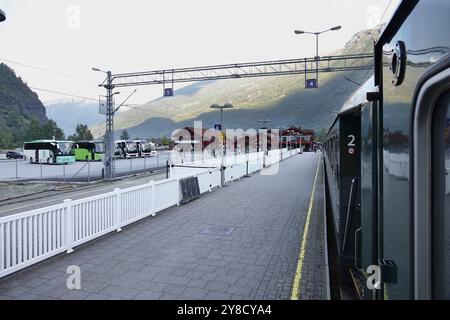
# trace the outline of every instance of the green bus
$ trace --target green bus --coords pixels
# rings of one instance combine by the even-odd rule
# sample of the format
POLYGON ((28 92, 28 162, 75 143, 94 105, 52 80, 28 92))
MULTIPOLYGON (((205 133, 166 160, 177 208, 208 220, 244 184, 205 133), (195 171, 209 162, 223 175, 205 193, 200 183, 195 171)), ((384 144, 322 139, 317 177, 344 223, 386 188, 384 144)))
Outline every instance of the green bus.
POLYGON ((30 163, 64 164, 73 163, 75 162, 75 158, 73 146, 73 141, 44 140, 35 140, 37 141, 25 142, 24 145, 24 153, 27 159, 29 159, 30 163))
POLYGON ((105 152, 105 145, 103 141, 79 141, 74 144, 75 147, 74 150, 76 161, 103 161, 104 156, 105 152))

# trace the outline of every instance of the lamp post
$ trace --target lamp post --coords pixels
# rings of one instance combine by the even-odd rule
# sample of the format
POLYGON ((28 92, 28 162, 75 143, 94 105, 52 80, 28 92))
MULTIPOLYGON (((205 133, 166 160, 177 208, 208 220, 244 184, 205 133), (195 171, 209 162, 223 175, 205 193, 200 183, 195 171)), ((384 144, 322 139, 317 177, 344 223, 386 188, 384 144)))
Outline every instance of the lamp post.
MULTIPOLYGON (((231 103, 227 103, 226 104, 221 106, 217 104, 215 104, 211 105, 211 109, 220 109, 221 114, 220 119, 220 127, 222 134, 222 138, 224 138, 223 130, 223 109, 230 109, 234 107, 231 103)), ((226 146, 225 139, 224 139, 224 143, 222 147, 221 167, 221 186, 224 186, 225 182, 225 172, 224 161, 224 157, 226 150, 226 146)))
POLYGON ((223 109, 230 109, 234 107, 232 104, 228 103, 224 104, 226 105, 221 106, 217 104, 215 104, 211 105, 211 108, 214 109, 220 109, 221 113, 220 118, 220 123, 222 133, 223 131, 223 109))
MULTIPOLYGON (((261 120, 257 120, 257 121, 260 126, 260 130, 265 129, 266 131, 266 136, 267 134, 267 130, 268 128, 264 125, 271 122, 271 120, 269 119, 259 119, 261 120)), ((260 134, 262 133, 260 131, 257 135, 258 139, 257 140, 257 152, 259 152, 261 147, 260 144, 261 138, 260 134)))
POLYGON ((224 133, 223 126, 223 109, 230 109, 235 107, 231 104, 229 103, 225 103, 227 104, 220 106, 222 105, 215 104, 211 105, 211 109, 220 109, 220 128, 223 136, 224 133))
POLYGON ((339 24, 339 26, 336 26, 329 29, 318 32, 311 32, 300 30, 295 30, 294 33, 298 35, 303 34, 311 34, 316 36, 316 58, 315 56, 316 64, 316 80, 318 85, 318 79, 319 59, 319 37, 320 35, 329 31, 337 31, 341 29, 342 28, 339 24))

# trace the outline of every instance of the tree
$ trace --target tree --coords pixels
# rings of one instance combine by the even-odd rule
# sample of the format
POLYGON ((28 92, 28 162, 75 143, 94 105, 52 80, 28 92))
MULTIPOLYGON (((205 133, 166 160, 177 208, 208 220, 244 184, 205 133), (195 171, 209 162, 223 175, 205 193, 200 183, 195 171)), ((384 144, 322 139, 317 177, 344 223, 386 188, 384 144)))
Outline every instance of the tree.
POLYGON ((323 128, 321 128, 317 134, 316 138, 317 142, 324 142, 325 139, 327 134, 327 129, 323 128))
POLYGON ((3 131, 5 132, 0 132, 0 149, 9 149, 13 147, 14 138, 12 133, 8 131, 3 131))
POLYGON ((170 139, 167 137, 162 137, 161 140, 162 144, 165 145, 171 145, 172 143, 171 139, 170 139))
POLYGON ((122 140, 126 140, 130 139, 129 133, 128 133, 126 129, 124 129, 121 134, 120 139, 122 140))
POLYGON ((28 141, 36 140, 51 139, 55 137, 56 140, 65 140, 64 132, 56 123, 55 121, 51 120, 41 126, 38 121, 32 119, 25 133, 25 140, 28 141))
POLYGON ((35 140, 42 139, 46 138, 43 132, 42 128, 37 120, 33 119, 32 119, 28 128, 26 129, 25 136, 24 136, 26 141, 30 141, 35 140))
POLYGON ((69 138, 68 139, 76 142, 81 141, 89 141, 93 140, 93 136, 87 125, 79 124, 78 124, 76 128, 76 133, 73 135, 69 136, 69 138))
POLYGON ((50 138, 55 137, 55 140, 65 140, 65 135, 62 129, 58 127, 55 121, 51 120, 50 120, 45 124, 44 124, 42 128, 42 132, 44 136, 50 138))
POLYGON ((41 126, 37 120, 32 119, 29 126, 26 131, 24 137, 26 141, 30 141, 44 139, 52 139, 54 136, 56 140, 64 140, 65 136, 63 130, 59 128, 55 121, 51 120, 45 123, 41 126))

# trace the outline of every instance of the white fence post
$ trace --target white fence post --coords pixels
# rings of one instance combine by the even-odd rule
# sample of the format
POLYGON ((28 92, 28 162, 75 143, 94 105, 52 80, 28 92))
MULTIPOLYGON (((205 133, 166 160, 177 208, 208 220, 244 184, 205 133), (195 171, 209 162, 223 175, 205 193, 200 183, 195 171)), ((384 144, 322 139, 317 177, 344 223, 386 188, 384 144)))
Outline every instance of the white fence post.
POLYGON ((213 182, 212 173, 213 175, 212 170, 209 170, 209 191, 211 194, 212 190, 212 186, 213 182))
POLYGON ((156 216, 156 204, 155 187, 156 189, 155 181, 153 180, 150 181, 151 189, 151 216, 156 216))
POLYGON ((72 209, 71 199, 67 199, 63 201, 66 206, 65 227, 64 225, 65 231, 65 239, 66 253, 69 254, 73 252, 74 250, 73 251, 74 235, 73 237, 74 219, 72 209))
POLYGON ((182 193, 180 183, 180 179, 175 180, 177 181, 177 206, 180 206, 180 198, 182 193))
POLYGON ((121 226, 121 189, 119 188, 115 188, 114 190, 116 198, 116 203, 114 213, 114 217, 115 221, 114 224, 116 227, 116 231, 118 232, 122 231, 121 226))

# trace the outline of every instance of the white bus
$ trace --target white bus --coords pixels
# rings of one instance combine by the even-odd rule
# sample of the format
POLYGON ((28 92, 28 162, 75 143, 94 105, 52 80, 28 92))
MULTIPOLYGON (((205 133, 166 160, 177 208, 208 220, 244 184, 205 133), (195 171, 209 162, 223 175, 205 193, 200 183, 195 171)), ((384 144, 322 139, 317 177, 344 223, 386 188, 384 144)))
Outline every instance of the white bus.
POLYGON ((150 157, 157 156, 156 146, 154 143, 143 140, 139 140, 141 141, 137 141, 140 151, 140 156, 143 157, 150 157))
POLYGON ((74 143, 73 141, 44 140, 35 140, 37 141, 25 142, 24 145, 24 153, 27 159, 29 159, 30 163, 64 164, 73 163, 75 162, 74 143))
POLYGON ((116 140, 115 143, 115 158, 127 158, 150 157, 157 156, 156 146, 154 143, 143 140, 116 140))
POLYGON ((115 157, 120 158, 129 158, 136 157, 134 158, 140 157, 140 146, 137 140, 118 140, 116 141, 115 142, 115 157))

